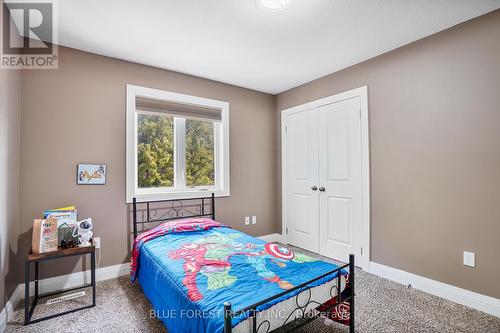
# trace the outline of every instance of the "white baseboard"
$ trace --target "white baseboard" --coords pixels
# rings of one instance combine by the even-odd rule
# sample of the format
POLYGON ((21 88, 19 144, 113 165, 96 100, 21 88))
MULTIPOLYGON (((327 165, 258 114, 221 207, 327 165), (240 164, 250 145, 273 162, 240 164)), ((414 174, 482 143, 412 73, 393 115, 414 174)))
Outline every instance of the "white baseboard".
MULTIPOLYGON (((48 293, 71 288, 90 283, 91 274, 89 270, 82 272, 78 272, 56 277, 44 279, 39 281, 39 291, 41 294, 48 293)), ((25 287, 23 283, 18 285, 18 286, 0 314, 0 333, 4 332, 7 322, 12 319, 12 315, 19 302, 24 298, 25 287)), ((129 274, 130 270, 130 265, 126 263, 117 265, 104 267, 96 269, 96 281, 101 281, 115 278, 129 274)), ((30 295, 33 295, 34 291, 34 282, 31 282, 30 287, 30 295)))
POLYGON ((4 332, 6 328, 7 322, 12 319, 15 308, 16 308, 20 298, 20 287, 19 284, 5 305, 4 309, 0 312, 0 333, 4 332))
POLYGON ((0 333, 3 333, 5 331, 7 320, 7 312, 5 308, 4 307, 0 313, 0 333))
POLYGON ((0 313, 0 333, 3 333, 5 331, 7 322, 7 311, 5 306, 0 313))
POLYGON ((276 242, 285 243, 286 245, 286 240, 281 234, 275 233, 273 234, 271 234, 258 237, 258 238, 263 240, 267 242, 276 242))
POLYGON ((373 262, 370 262, 370 273, 405 285, 411 284, 412 288, 420 290, 430 294, 444 298, 449 300, 487 313, 500 318, 500 299, 495 298, 460 288, 434 280, 411 273, 373 262))
MULTIPOLYGON (((90 283, 91 277, 90 269, 86 271, 73 273, 66 275, 44 279, 39 281, 39 290, 40 294, 48 293, 71 288, 90 283)), ((130 265, 127 263, 117 265, 104 267, 96 269, 96 281, 101 281, 115 278, 126 275, 130 272, 130 265)), ((20 294, 21 298, 24 298, 24 284, 20 284, 20 294)), ((30 295, 33 295, 34 291, 34 282, 31 282, 30 287, 30 295)))

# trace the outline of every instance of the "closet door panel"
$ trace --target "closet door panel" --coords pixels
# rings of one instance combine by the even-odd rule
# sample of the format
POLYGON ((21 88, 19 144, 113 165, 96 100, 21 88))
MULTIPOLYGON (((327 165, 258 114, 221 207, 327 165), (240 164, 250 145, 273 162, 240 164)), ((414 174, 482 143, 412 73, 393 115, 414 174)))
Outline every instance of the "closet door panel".
POLYGON ((323 106, 318 109, 319 123, 319 181, 321 190, 319 194, 320 199, 320 253, 329 257, 346 262, 350 253, 360 256, 361 240, 361 132, 360 105, 359 98, 354 98, 323 106))
POLYGON ((286 117, 286 196, 285 219, 288 230, 287 239, 290 244, 315 252, 319 252, 319 210, 318 179, 318 114, 314 109, 291 114, 286 117))

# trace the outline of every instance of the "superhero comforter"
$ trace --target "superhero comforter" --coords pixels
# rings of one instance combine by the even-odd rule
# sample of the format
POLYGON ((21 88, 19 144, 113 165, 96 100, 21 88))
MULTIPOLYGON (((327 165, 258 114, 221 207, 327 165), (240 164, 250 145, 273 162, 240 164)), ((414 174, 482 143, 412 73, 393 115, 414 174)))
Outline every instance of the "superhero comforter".
MULTIPOLYGON (((150 316, 160 319, 170 332, 223 332, 224 321, 223 310, 223 302, 231 302, 233 310, 238 310, 306 282, 335 269, 337 266, 262 240, 250 236, 209 219, 197 218, 165 223, 140 235, 135 241, 131 263, 131 278, 133 282, 137 277, 145 294, 154 306, 150 316)), ((257 309, 261 311, 296 295, 300 291, 295 291, 263 305, 257 309)), ((332 274, 327 277, 310 284, 309 287, 314 287, 325 283, 335 278, 337 274, 332 274)), ((232 320, 233 327, 246 318, 242 316, 232 320)))

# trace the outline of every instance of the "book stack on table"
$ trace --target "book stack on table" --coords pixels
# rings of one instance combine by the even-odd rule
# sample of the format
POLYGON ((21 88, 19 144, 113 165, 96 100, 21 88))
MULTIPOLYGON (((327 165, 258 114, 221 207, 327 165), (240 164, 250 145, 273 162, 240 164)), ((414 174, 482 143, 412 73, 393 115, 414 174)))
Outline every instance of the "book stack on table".
POLYGON ((57 251, 59 247, 68 248, 78 246, 78 235, 75 235, 75 230, 77 227, 77 209, 73 206, 43 211, 43 219, 35 219, 33 227, 32 248, 32 252, 35 254, 47 253, 48 252, 57 251))

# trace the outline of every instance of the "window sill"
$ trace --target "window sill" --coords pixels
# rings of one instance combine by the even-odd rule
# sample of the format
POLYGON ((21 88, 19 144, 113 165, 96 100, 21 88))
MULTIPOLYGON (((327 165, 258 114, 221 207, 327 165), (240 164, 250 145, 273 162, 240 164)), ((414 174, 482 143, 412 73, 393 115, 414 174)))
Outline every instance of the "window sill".
POLYGON ((157 201, 178 200, 192 199, 203 198, 210 198, 213 192, 216 198, 225 197, 231 196, 229 190, 210 190, 202 191, 198 190, 192 191, 187 190, 187 191, 167 193, 146 193, 136 194, 136 196, 127 197, 126 203, 129 204, 133 202, 134 197, 137 199, 137 202, 157 201))

